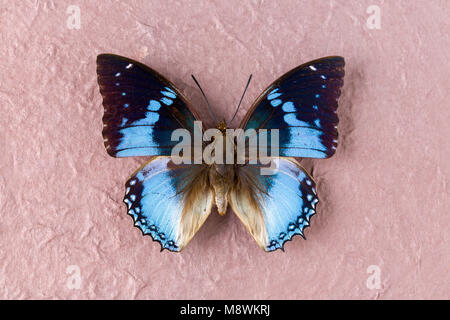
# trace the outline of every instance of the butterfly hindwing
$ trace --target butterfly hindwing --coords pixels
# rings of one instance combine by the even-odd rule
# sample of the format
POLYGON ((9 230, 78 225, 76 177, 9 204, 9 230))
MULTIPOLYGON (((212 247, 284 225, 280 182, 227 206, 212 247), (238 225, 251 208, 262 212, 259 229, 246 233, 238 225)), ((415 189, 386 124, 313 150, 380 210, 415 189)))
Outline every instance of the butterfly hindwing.
MULTIPOLYGON (((343 58, 335 56, 323 58, 306 63, 290 71, 271 84, 255 102, 239 127, 246 129, 279 129, 279 138, 280 156, 294 157, 327 158, 333 155, 336 149, 338 136, 337 128, 338 120, 337 114, 338 100, 343 82, 345 62, 343 58)), ((270 146, 270 136, 269 141, 268 146, 270 146)))
POLYGON ((255 239, 259 246, 268 251, 273 251, 277 249, 284 249, 284 243, 292 239, 295 234, 304 237, 304 229, 309 226, 311 217, 315 214, 318 201, 315 188, 315 182, 293 158, 278 158, 278 171, 272 175, 260 175, 260 166, 252 165, 239 167, 237 173, 238 181, 230 193, 230 204, 237 215, 255 239))
POLYGON ((181 251, 187 244, 198 230, 209 215, 213 204, 213 192, 209 185, 207 177, 207 167, 200 165, 174 165, 170 157, 161 156, 153 158, 133 175, 126 183, 126 192, 124 200, 128 210, 128 214, 132 216, 136 226, 141 230, 144 235, 149 235, 161 244, 161 250, 166 249, 173 251, 181 251))
POLYGON ((150 68, 136 61, 120 56, 109 54, 102 54, 97 57, 97 72, 100 91, 103 97, 104 114, 103 119, 104 126, 103 133, 106 148, 109 154, 116 157, 166 155, 170 155, 171 149, 178 141, 171 141, 171 134, 174 129, 183 128, 192 132, 196 117, 186 99, 169 80, 150 68))

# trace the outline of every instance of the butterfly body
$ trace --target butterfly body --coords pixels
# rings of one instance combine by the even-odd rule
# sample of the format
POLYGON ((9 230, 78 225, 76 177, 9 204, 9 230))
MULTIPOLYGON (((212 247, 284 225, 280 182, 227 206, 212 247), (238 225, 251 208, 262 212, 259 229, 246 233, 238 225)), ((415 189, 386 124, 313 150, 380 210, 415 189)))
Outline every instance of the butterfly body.
MULTIPOLYGON (((220 215, 224 216, 227 210, 229 193, 235 181, 235 164, 213 163, 209 167, 209 171, 208 176, 210 185, 214 192, 214 199, 217 210, 220 215)), ((217 128, 220 132, 222 151, 225 155, 228 147, 236 151, 236 147, 233 139, 229 138, 226 132, 227 126, 225 121, 221 121, 217 124, 217 128)), ((214 136, 210 145, 213 146, 217 142, 214 136)))
POLYGON ((228 199, 231 188, 235 181, 234 165, 220 164, 211 165, 209 172, 209 178, 210 184, 214 190, 214 194, 215 204, 220 215, 225 216, 228 205, 228 199))
MULTIPOLYGON (((179 90, 171 82, 149 67, 128 58, 110 54, 101 54, 97 59, 98 80, 105 110, 103 135, 108 153, 113 157, 150 156, 150 160, 134 173, 126 183, 124 201, 136 227, 162 245, 160 250, 180 251, 186 246, 205 221, 215 205, 220 215, 225 215, 228 207, 232 209, 261 248, 266 251, 284 250, 284 244, 296 235, 304 236, 304 229, 309 226, 311 217, 315 214, 318 201, 315 182, 293 157, 328 158, 334 154, 337 144, 337 103, 344 78, 344 59, 340 57, 326 57, 306 63, 290 71, 272 83, 253 104, 239 127, 243 130, 255 130, 258 141, 266 139, 268 148, 277 144, 280 157, 272 158, 277 164, 276 173, 262 176, 263 163, 252 163, 238 164, 234 155, 234 164, 212 163, 191 164, 187 163, 175 163, 171 157, 171 151, 177 145, 171 138, 173 131, 180 128, 195 134, 195 121, 199 119, 191 105, 179 90), (265 132, 274 129, 279 130, 279 144, 265 132)), ((223 147, 226 154, 226 144, 236 150, 235 140, 228 137, 226 122, 220 122, 217 126, 225 143, 223 147)), ((204 149, 220 145, 216 139, 211 139, 204 149)))

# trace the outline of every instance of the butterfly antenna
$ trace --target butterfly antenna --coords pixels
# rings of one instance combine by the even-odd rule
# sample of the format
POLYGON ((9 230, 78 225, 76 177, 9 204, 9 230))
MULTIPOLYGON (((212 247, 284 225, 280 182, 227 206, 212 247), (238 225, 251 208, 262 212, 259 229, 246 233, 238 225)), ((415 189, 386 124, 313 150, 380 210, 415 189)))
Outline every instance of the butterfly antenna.
POLYGON ((230 124, 232 123, 238 112, 241 104, 243 100, 245 94, 248 88, 252 78, 252 73, 249 78, 246 86, 243 93, 238 105, 238 106, 232 118, 229 123, 230 124))
POLYGON ((194 81, 199 88, 207 104, 210 114, 214 120, 218 123, 217 119, 214 113, 213 112, 211 107, 205 94, 197 80, 194 76, 195 75, 191 75, 194 81))

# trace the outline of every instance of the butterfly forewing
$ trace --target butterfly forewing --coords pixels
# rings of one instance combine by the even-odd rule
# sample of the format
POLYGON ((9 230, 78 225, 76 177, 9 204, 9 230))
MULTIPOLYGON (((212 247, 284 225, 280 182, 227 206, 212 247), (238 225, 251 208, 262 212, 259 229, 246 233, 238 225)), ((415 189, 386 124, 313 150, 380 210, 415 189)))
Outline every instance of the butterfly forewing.
POLYGON ((255 102, 241 124, 243 129, 279 129, 279 144, 281 156, 320 158, 327 158, 333 155, 336 149, 338 134, 337 130, 338 118, 336 113, 344 75, 344 67, 345 63, 343 57, 326 57, 306 63, 290 71, 272 83, 255 102))
POLYGON ((120 56, 109 54, 100 54, 97 59, 97 70, 99 87, 103 98, 104 114, 103 121, 104 125, 103 134, 106 149, 111 156, 119 157, 136 156, 170 155, 172 147, 178 142, 170 140, 173 129, 184 128, 192 132, 194 122, 196 118, 189 103, 171 82, 152 69, 136 61, 120 56))

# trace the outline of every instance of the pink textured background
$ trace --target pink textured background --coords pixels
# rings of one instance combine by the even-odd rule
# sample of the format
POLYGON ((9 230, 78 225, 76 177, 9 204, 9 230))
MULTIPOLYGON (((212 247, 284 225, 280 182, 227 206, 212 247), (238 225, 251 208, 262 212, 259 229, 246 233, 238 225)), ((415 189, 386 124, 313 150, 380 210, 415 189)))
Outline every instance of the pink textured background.
POLYGON ((205 1, 13 1, 1 0, 0 11, 0 110, 0 298, 164 298, 285 298, 298 299, 321 298, 383 299, 398 298, 450 298, 449 273, 450 262, 449 221, 450 49, 449 5, 448 1, 205 1), (223 218, 214 213, 181 255, 159 251, 159 246, 134 228, 122 202, 125 180, 146 159, 142 158, 113 159, 105 152, 101 135, 103 111, 96 81, 95 64, 96 55, 104 52, 116 53, 142 61, 166 75, 190 98, 201 114, 207 115, 204 102, 190 78, 191 72, 197 76, 219 116, 231 116, 249 74, 253 73, 254 79, 238 117, 242 118, 252 102, 272 80, 301 63, 327 55, 343 55, 347 62, 345 84, 340 106, 340 146, 332 159, 302 161, 308 169, 313 167, 321 199, 318 212, 306 234, 307 242, 298 237, 286 245, 286 252, 268 254, 261 251, 231 211, 223 218), (366 9, 371 3, 381 7, 381 30, 368 30, 366 9), (66 25, 68 5, 80 6, 82 23, 80 30, 69 30, 66 25), (381 271, 381 289, 370 290, 366 285, 369 265, 378 265, 381 271), (82 280, 80 290, 67 287, 70 265, 79 266, 82 280))

